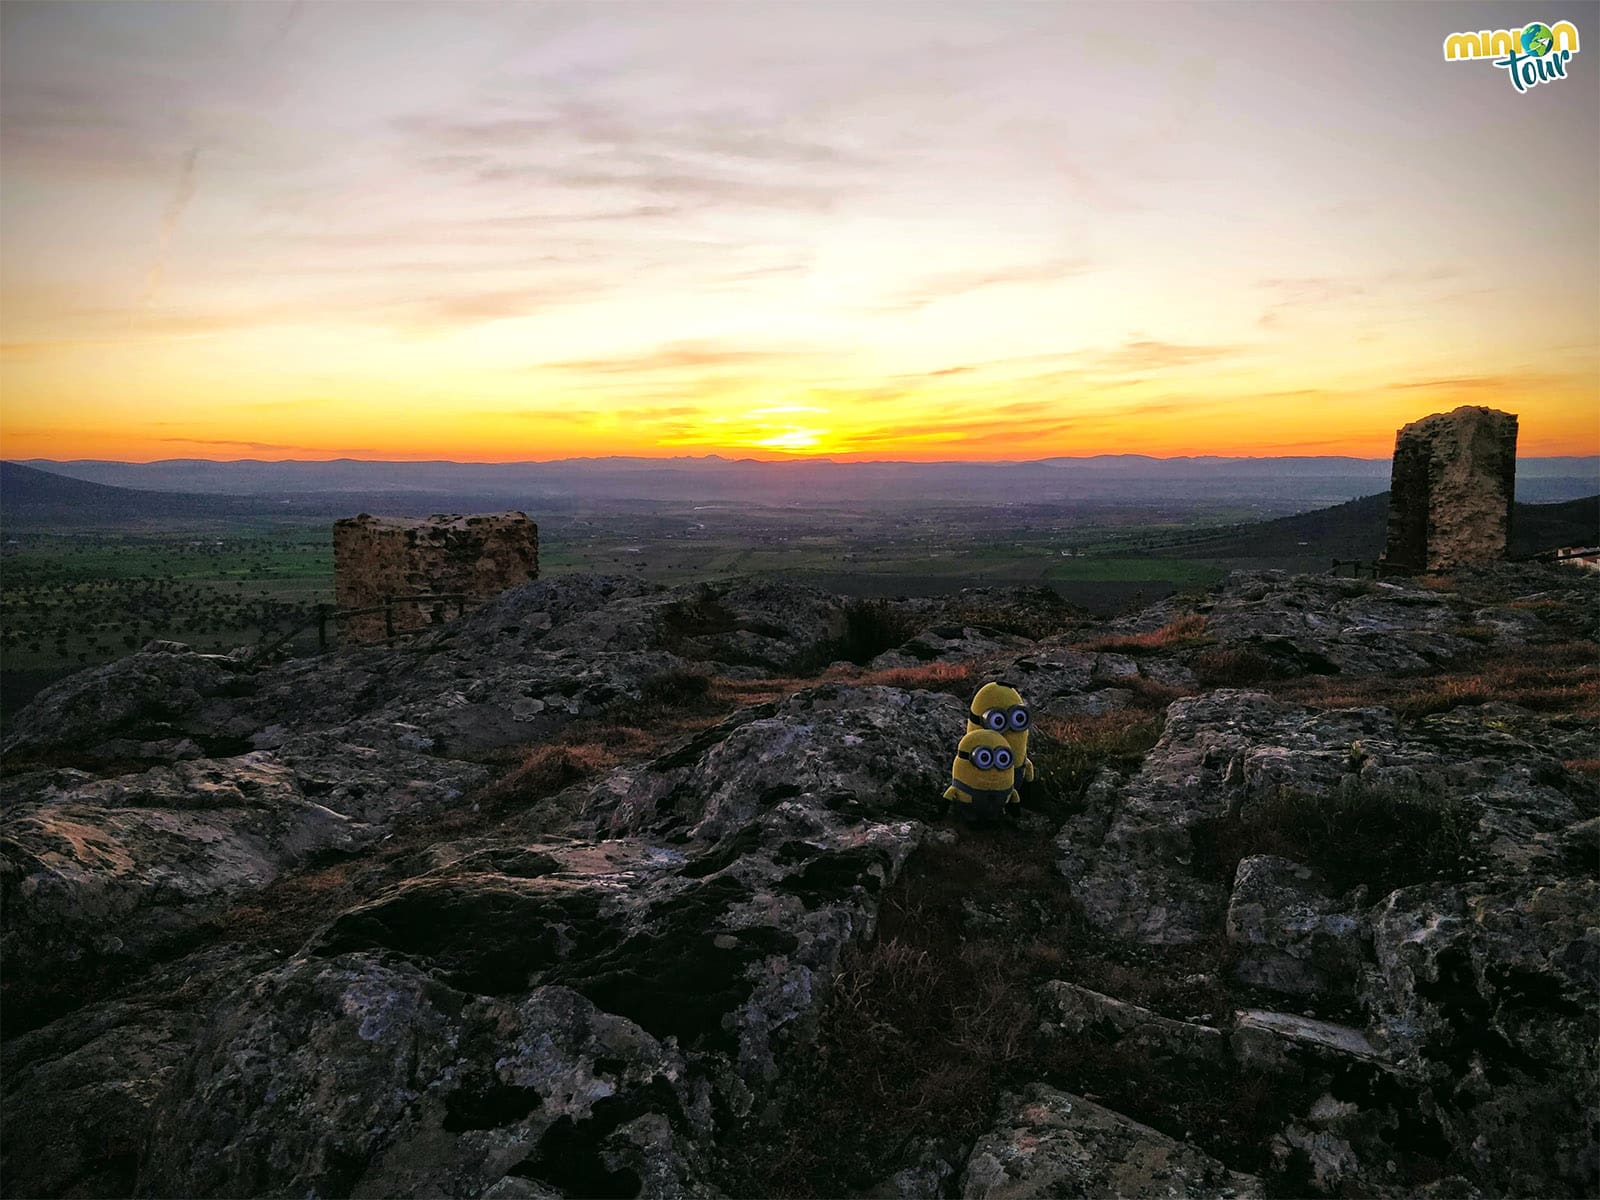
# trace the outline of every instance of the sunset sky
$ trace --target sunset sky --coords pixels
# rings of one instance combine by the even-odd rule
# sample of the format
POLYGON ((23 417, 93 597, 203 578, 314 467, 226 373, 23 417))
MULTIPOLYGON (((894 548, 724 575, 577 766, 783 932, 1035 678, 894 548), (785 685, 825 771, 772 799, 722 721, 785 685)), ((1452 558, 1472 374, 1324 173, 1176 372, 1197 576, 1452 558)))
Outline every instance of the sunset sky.
POLYGON ((1600 9, 1505 5, 629 4, 30 4, 9 0, 0 52, 0 451, 6 458, 371 458, 497 461, 611 454, 918 459, 1019 459, 1099 453, 1388 455, 1398 424, 1468 402, 1519 412, 1524 455, 1600 452, 1600 9), (1584 41, 1565 78, 1517 94, 1503 69, 1441 57, 1446 33, 1520 26, 1573 19, 1584 41))

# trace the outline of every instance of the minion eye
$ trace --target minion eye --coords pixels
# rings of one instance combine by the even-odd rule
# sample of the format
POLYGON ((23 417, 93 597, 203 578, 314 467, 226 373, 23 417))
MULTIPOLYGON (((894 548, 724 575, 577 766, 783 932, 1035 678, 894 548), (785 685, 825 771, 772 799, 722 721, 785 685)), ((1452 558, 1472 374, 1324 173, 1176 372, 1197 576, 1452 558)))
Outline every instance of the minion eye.
POLYGON ((1026 728, 1029 723, 1029 714, 1027 710, 1019 707, 1012 710, 1009 719, 1011 728, 1015 730, 1020 730, 1026 728))
POLYGON ((1007 721, 1004 710, 994 709, 988 711, 985 715, 985 723, 990 730, 998 732, 1005 729, 1007 721))
POLYGON ((1012 756, 1008 749, 996 749, 994 755, 994 763, 997 768, 1004 769, 1010 767, 1012 763, 1012 756))
POLYGON ((993 765, 994 755, 992 751, 988 748, 980 748, 973 752, 973 761, 978 768, 983 769, 988 769, 993 765))

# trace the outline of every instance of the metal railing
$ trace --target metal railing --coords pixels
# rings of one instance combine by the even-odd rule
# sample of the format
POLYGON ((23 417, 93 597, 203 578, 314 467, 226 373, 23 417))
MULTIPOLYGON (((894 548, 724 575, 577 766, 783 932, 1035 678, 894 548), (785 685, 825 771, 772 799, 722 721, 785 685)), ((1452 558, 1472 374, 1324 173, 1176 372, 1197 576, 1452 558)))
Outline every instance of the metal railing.
MULTIPOLYGON (((430 593, 408 595, 384 595, 380 604, 356 609, 339 609, 329 603, 317 603, 313 617, 299 624, 272 642, 256 649, 256 658, 264 657, 276 651, 313 624, 317 627, 318 653, 325 653, 330 647, 329 625, 353 618, 384 613, 385 642, 420 631, 416 629, 395 630, 395 606, 403 604, 454 604, 456 618, 464 616, 467 608, 480 606, 488 598, 462 593, 430 593)), ((436 608, 430 615, 429 625, 440 624, 440 609, 436 608)))
POLYGON ((1332 558, 1331 574, 1338 576, 1343 568, 1349 568, 1352 578, 1361 578, 1364 571, 1370 578, 1376 580, 1388 575, 1401 573, 1393 565, 1378 561, 1332 558))
MULTIPOLYGON (((463 593, 433 593, 409 595, 384 595, 380 604, 363 608, 339 610, 330 605, 320 603, 317 607, 318 641, 320 650, 328 649, 328 623, 383 612, 385 621, 385 640, 397 636, 394 618, 395 606, 401 604, 455 604, 457 618, 464 616, 468 602, 482 603, 482 599, 463 593)), ((435 609, 428 624, 438 624, 439 610, 435 609)))

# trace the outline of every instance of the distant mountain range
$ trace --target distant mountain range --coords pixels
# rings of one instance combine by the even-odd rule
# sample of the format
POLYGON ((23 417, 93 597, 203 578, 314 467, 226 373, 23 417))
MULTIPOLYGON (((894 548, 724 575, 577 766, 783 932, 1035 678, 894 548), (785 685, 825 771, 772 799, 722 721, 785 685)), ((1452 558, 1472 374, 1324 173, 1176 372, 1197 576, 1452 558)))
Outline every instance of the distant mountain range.
MULTIPOLYGON (((1012 462, 836 462, 822 458, 774 462, 707 457, 658 459, 616 457, 510 463, 212 460, 176 459, 147 463, 28 460, 21 465, 92 483, 159 492, 272 497, 294 511, 319 512, 321 499, 350 510, 355 492, 392 511, 430 511, 486 506, 537 509, 543 505, 592 499, 654 501, 740 501, 758 504, 812 506, 859 504, 885 507, 961 503, 1044 503, 1059 501, 1238 503, 1274 515, 1330 505, 1376 492, 1389 484, 1390 461, 1343 457, 1245 458, 1196 457, 1159 459, 1137 454, 1012 462)), ((1600 492, 1600 457, 1555 457, 1518 460, 1518 498, 1533 502, 1562 501, 1600 492)))
MULTIPOLYGON (((518 498, 537 512, 526 489, 501 493, 339 489, 326 486, 336 481, 360 484, 367 471, 328 475, 305 469, 301 481, 323 483, 324 489, 227 494, 140 489, 97 483, 20 464, 0 462, 0 525, 14 529, 93 525, 109 528, 134 528, 171 521, 271 516, 337 517, 365 510, 417 515, 442 510, 469 511, 502 506, 518 498)), ((1161 557, 1291 563, 1332 558, 1375 560, 1386 542, 1387 490, 1289 516, 1175 536, 1173 544, 1154 550, 1161 557)), ((1519 462, 1518 491, 1525 495, 1533 484, 1557 490, 1587 484, 1590 494, 1553 503, 1515 505, 1510 556, 1523 557, 1557 546, 1600 541, 1600 500, 1595 479, 1559 473, 1596 460, 1548 459, 1519 462)), ((902 491, 901 503, 949 503, 963 499, 957 488, 985 484, 983 495, 964 498, 975 505, 1047 502, 1026 482, 1054 469, 1044 462, 1013 465, 943 464, 950 490, 932 498, 924 485, 902 491)), ((1175 461, 1126 458, 1161 465, 1135 498, 1115 488, 1089 494, 1109 500, 1145 499, 1183 476, 1159 474, 1175 461)), ((472 471, 510 471, 516 463, 478 469, 459 464, 394 464, 422 467, 448 478, 453 467, 467 473, 463 481, 484 489, 484 475, 472 471)), ((367 467, 373 464, 202 463, 204 468, 245 468, 243 478, 253 478, 247 468, 367 467)), ((179 476, 194 460, 168 463, 87 465, 179 476)), ((846 501, 842 479, 808 498, 816 506, 846 501)), ((565 494, 535 499, 542 508, 568 507, 574 495, 570 488, 565 494)), ((927 464, 829 464, 840 469, 923 467, 927 464)), ((1234 495, 1249 494, 1249 485, 1233 475, 1234 495)), ((1190 496, 1199 501, 1216 502, 1208 488, 1190 496)), ((746 464, 786 471, 800 464, 746 464)), ((689 471, 689 480, 707 481, 707 473, 689 471)), ((759 501, 776 504, 773 487, 759 501)), ((1266 475, 1268 483, 1287 483, 1282 476, 1266 475)), ((1255 464, 1305 460, 1241 460, 1255 464)), ((708 460, 672 460, 704 467, 708 460)), ((718 493, 702 490, 691 497, 710 498, 718 493)), ((575 468, 571 477, 583 481, 587 473, 575 468)), ((874 498, 885 503, 894 497, 885 491, 874 498)), ((1310 460, 1361 464, 1363 460, 1310 460)), ((530 465, 574 467, 572 463, 530 465)), ((631 460, 591 460, 611 464, 631 460)), ((1221 461, 1190 459, 1189 464, 1221 461)))

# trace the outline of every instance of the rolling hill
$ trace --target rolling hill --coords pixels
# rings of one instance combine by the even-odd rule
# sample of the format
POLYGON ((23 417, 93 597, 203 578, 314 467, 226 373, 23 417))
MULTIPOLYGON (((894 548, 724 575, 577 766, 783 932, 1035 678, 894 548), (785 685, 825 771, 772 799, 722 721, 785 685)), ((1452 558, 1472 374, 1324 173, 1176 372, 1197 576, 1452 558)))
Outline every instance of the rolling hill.
MULTIPOLYGON (((1374 560, 1382 553, 1385 543, 1389 493, 1382 492, 1327 508, 1263 522, 1235 526, 1208 534, 1189 535, 1159 551, 1163 556, 1245 562, 1319 560, 1325 568, 1331 558, 1374 560)), ((1577 544, 1593 544, 1600 539, 1600 494, 1555 504, 1515 504, 1508 557, 1522 559, 1556 547, 1577 544)))

